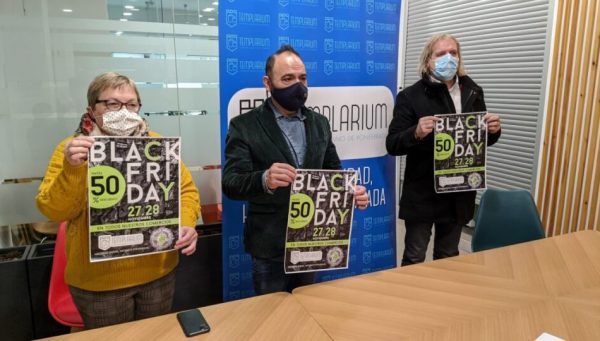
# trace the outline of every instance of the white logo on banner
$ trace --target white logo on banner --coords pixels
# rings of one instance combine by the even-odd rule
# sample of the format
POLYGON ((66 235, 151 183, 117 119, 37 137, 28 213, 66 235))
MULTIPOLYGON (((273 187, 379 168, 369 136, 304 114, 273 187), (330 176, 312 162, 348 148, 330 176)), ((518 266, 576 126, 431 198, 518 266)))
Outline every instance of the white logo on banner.
POLYGON ((232 28, 237 26, 238 22, 238 17, 237 10, 231 10, 227 9, 226 12, 226 22, 227 26, 232 27, 232 28))
POLYGON ((366 69, 367 74, 371 75, 373 74, 375 69, 375 65, 374 61, 370 60, 368 60, 366 64, 367 68, 366 69))
POLYGON ((284 45, 290 44, 289 43, 289 36, 279 36, 278 39, 279 46, 284 45))
POLYGON ((324 74, 329 75, 333 74, 334 68, 334 61, 332 60, 324 60, 324 65, 323 70, 324 68, 324 74))
POLYGON ((366 20, 366 31, 368 35, 373 35, 373 34, 375 30, 375 24, 373 20, 366 20))
POLYGON ((235 52, 238 48, 238 36, 234 34, 227 34, 226 37, 226 47, 228 51, 235 52))
POLYGON ((324 39, 324 52, 328 54, 329 54, 333 53, 334 49, 334 40, 332 39, 324 39))
POLYGON ((366 50, 367 54, 372 55, 374 52, 374 41, 370 40, 367 40, 366 43, 366 50))
POLYGON ((324 4, 325 8, 329 11, 332 11, 334 8, 335 7, 334 0, 325 0, 324 4))
POLYGON ((324 31, 328 33, 330 33, 333 31, 334 27, 334 18, 332 17, 324 17, 324 31))
POLYGON ((374 0, 366 0, 366 12, 370 15, 374 13, 374 6, 375 8, 374 0))
POLYGON ((234 58, 227 58, 227 73, 231 75, 234 75, 238 73, 238 59, 234 58))
MULTIPOLYGON (((306 106, 322 114, 328 118, 332 131, 332 137, 340 158, 345 160, 378 157, 386 155, 385 140, 389 124, 393 115, 394 98, 389 88, 381 86, 327 87, 309 87, 309 94, 306 106)), ((265 88, 247 88, 240 90, 233 95, 228 105, 228 121, 244 112, 247 112, 247 103, 262 103, 265 97, 265 88)))
POLYGON ((287 30, 289 27, 289 14, 287 13, 279 13, 278 17, 278 21, 279 27, 283 30, 287 30))

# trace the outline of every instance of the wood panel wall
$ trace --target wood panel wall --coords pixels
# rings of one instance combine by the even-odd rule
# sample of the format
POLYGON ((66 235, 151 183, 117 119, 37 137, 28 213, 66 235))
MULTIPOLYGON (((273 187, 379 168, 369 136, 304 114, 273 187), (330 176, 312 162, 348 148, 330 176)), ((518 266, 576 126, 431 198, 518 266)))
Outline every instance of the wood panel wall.
POLYGON ((550 68, 548 106, 545 118, 545 129, 541 157, 537 202, 542 220, 548 236, 589 229, 600 230, 600 74, 598 65, 600 52, 600 3, 596 0, 557 0, 555 4, 557 11, 552 63, 550 68))

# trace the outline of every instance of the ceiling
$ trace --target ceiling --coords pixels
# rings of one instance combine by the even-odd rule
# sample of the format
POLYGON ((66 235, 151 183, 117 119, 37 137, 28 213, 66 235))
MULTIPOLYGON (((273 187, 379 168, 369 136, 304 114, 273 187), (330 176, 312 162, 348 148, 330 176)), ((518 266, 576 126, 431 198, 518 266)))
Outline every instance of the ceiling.
POLYGON ((183 24, 216 26, 218 23, 218 0, 107 0, 107 4, 109 15, 109 19, 119 20, 138 21, 167 22, 183 24))
POLYGON ((75 0, 53 0, 51 3, 50 14, 63 17, 83 18, 96 17, 107 17, 111 20, 152 22, 186 24, 195 25, 214 26, 218 26, 218 0, 107 0, 103 1, 75 0))

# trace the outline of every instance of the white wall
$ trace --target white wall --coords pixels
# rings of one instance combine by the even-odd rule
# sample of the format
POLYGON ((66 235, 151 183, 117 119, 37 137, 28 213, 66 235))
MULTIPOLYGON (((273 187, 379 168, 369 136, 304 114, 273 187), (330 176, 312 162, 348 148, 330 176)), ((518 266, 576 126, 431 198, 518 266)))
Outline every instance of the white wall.
POLYGON ((142 110, 152 129, 164 135, 181 136, 183 140, 183 160, 190 169, 201 192, 203 205, 220 202, 220 185, 219 170, 202 170, 205 166, 220 164, 219 112, 218 99, 218 43, 216 26, 212 26, 109 20, 107 5, 104 1, 2 0, 0 6, 0 115, 0 226, 5 225, 36 222, 46 220, 36 211, 34 198, 39 182, 23 183, 25 178, 42 178, 47 162, 56 144, 75 130, 86 107, 86 91, 91 80, 101 72, 116 71, 132 77, 138 84, 143 105, 142 110), (148 113, 205 111, 205 115, 183 116, 166 116, 148 113), (149 58, 114 58, 114 53, 144 54, 149 58), (62 8, 72 8, 72 13, 62 13, 62 8))

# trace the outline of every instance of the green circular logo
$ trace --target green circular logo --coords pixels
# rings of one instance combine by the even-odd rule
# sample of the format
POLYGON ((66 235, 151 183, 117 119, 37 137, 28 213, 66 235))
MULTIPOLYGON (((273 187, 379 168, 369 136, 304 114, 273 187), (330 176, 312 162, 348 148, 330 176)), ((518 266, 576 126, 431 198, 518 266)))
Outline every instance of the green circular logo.
POLYGON ((315 206, 312 198, 306 195, 307 194, 297 193, 291 196, 290 201, 290 207, 288 221, 288 225, 290 228, 297 229, 302 228, 309 224, 313 217, 315 212, 315 206))
POLYGON ((96 209, 102 209, 111 207, 118 203, 123 197, 125 193, 126 182, 120 171, 110 166, 100 165, 89 169, 89 186, 88 186, 90 206, 96 209))
POLYGON ((449 158, 453 154, 455 147, 455 142, 452 136, 448 134, 444 133, 439 133, 441 134, 436 134, 435 139, 434 151, 434 156, 436 160, 445 160, 449 158))

